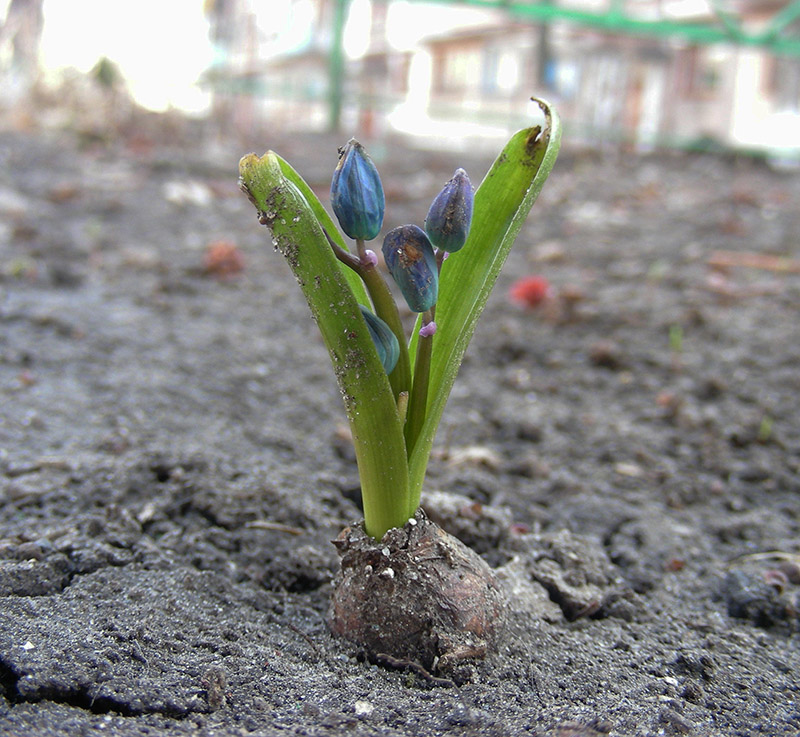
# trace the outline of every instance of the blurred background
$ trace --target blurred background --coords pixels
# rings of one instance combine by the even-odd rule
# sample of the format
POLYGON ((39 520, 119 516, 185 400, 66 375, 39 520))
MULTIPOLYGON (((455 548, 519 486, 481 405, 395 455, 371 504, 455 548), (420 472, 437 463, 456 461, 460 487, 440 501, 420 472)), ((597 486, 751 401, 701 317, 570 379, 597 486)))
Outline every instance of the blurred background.
POLYGON ((282 133, 344 130, 372 140, 402 134, 421 147, 460 148, 485 144, 492 149, 511 131, 528 124, 537 113, 529 98, 535 94, 555 103, 564 119, 567 145, 624 146, 642 150, 664 147, 753 152, 786 159, 800 158, 800 0, 473 0, 429 2, 410 0, 150 0, 129 3, 101 0, 0 0, 0 108, 5 127, 72 127, 97 136, 133 131, 148 113, 202 120, 220 136, 248 139, 279 129, 282 133))

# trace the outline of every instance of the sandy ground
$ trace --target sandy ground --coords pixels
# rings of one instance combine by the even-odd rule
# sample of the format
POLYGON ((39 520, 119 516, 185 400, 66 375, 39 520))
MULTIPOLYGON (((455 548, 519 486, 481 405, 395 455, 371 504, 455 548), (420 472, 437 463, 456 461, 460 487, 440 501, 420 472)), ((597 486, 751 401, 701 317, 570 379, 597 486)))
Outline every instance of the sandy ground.
MULTIPOLYGON (((328 137, 264 140, 229 146, 199 135, 181 146, 80 143, 73 135, 3 133, 0 141, 0 735, 304 734, 411 735, 797 735, 800 730, 800 533, 800 275, 788 262, 712 270, 708 261, 719 250, 800 258, 800 177, 754 161, 698 156, 629 157, 564 153, 523 231, 476 334, 443 420, 422 504, 494 567, 512 592, 508 632, 500 648, 456 687, 366 660, 358 649, 329 635, 326 614, 337 557, 330 540, 359 515, 357 473, 343 432, 344 414, 329 362, 292 277, 236 185, 237 158, 250 150, 277 149, 326 197, 338 141, 328 137), (507 297, 515 278, 543 274, 554 288, 549 303, 528 311, 507 297), (223 279, 204 265, 210 244, 225 239, 237 247, 244 269, 223 279)), ((388 194, 386 229, 423 218, 430 200, 458 165, 479 183, 492 157, 417 151, 386 142, 370 144, 388 194)))

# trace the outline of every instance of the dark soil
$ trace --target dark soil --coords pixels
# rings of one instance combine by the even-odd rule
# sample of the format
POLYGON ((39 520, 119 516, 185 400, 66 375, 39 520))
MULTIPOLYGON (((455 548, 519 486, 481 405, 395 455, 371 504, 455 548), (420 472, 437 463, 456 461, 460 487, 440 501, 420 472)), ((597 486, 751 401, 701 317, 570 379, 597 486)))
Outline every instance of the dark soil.
MULTIPOLYGON (((718 249, 800 257, 800 178, 755 161, 696 156, 581 155, 566 149, 525 227, 475 336, 440 429, 423 502, 430 515, 485 558, 512 593, 506 640, 457 687, 405 662, 370 662, 356 647, 331 635, 325 622, 338 555, 330 540, 358 517, 358 480, 334 376, 301 294, 236 183, 238 156, 272 147, 294 163, 325 199, 340 137, 277 138, 232 146, 197 135, 183 145, 98 145, 70 135, 3 133, 0 144, 0 735, 306 734, 413 735, 797 735, 800 730, 800 273, 750 268, 712 271, 707 260, 718 249), (536 310, 525 310, 506 296, 513 280, 528 273, 546 275, 557 294, 536 310), (206 268, 207 247, 222 238, 234 243, 245 267, 224 277, 223 265, 206 268)), ((372 143, 389 199, 385 228, 422 220, 433 195, 459 165, 479 183, 492 157, 481 153, 459 156, 372 143)))

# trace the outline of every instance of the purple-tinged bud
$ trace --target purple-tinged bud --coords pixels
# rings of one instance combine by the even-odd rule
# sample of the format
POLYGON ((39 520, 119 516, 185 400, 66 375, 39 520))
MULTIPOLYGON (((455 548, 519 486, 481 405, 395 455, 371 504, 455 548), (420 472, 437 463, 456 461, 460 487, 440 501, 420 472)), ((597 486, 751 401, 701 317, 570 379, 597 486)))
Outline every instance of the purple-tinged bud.
POLYGON ((422 326, 419 331, 420 338, 431 337, 435 334, 437 330, 437 326, 435 321, 430 321, 422 326))
POLYGON ((460 167, 432 202, 425 223, 425 229, 432 244, 441 250, 450 253, 460 250, 466 241, 471 223, 474 197, 470 180, 465 170, 460 167))
POLYGON ((373 267, 377 265, 378 261, 377 254, 376 256, 375 252, 367 248, 364 253, 364 257, 362 260, 365 265, 373 267))
POLYGON ((342 229, 351 239, 370 240, 376 237, 382 227, 385 203, 384 193, 380 177, 374 164, 358 141, 351 139, 344 148, 340 150, 340 156, 331 182, 331 205, 342 229))
POLYGON ((386 264, 411 310, 418 313, 426 311, 435 305, 438 297, 438 269, 432 245, 423 230, 415 225, 405 225, 393 229, 385 237, 382 249, 386 264))
POLYGON ((389 375, 394 369, 400 356, 399 342, 394 333, 385 322, 362 305, 359 305, 370 335, 376 348, 379 357, 385 371, 389 375))

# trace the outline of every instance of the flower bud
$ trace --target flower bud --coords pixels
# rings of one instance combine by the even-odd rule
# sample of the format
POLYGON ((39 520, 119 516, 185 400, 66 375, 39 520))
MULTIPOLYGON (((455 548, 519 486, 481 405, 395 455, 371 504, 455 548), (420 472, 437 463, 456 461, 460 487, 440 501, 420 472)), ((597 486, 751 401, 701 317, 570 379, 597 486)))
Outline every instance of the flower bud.
POLYGON ((432 202, 425 223, 425 230, 433 245, 443 251, 452 253, 461 249, 466 241, 471 224, 473 204, 473 193, 471 183, 465 169, 459 168, 432 202))
POLYGON ((331 205, 343 231, 352 239, 371 240, 377 236, 382 226, 385 202, 383 187, 376 167, 359 142, 352 138, 341 151, 331 184, 331 205))
POLYGON ((430 321, 430 322, 423 324, 419 331, 420 337, 432 337, 437 331, 437 325, 435 321, 430 321))
POLYGON ((404 225, 391 230, 385 237, 382 249, 385 261, 389 270, 410 308, 414 312, 424 312, 435 305, 438 295, 438 269, 432 245, 423 230, 415 225, 404 225))
POLYGON ((396 366, 400 352, 398 340, 394 333, 385 322, 363 306, 359 304, 363 316, 365 320, 371 337, 374 343, 379 357, 386 373, 390 374, 396 366))

